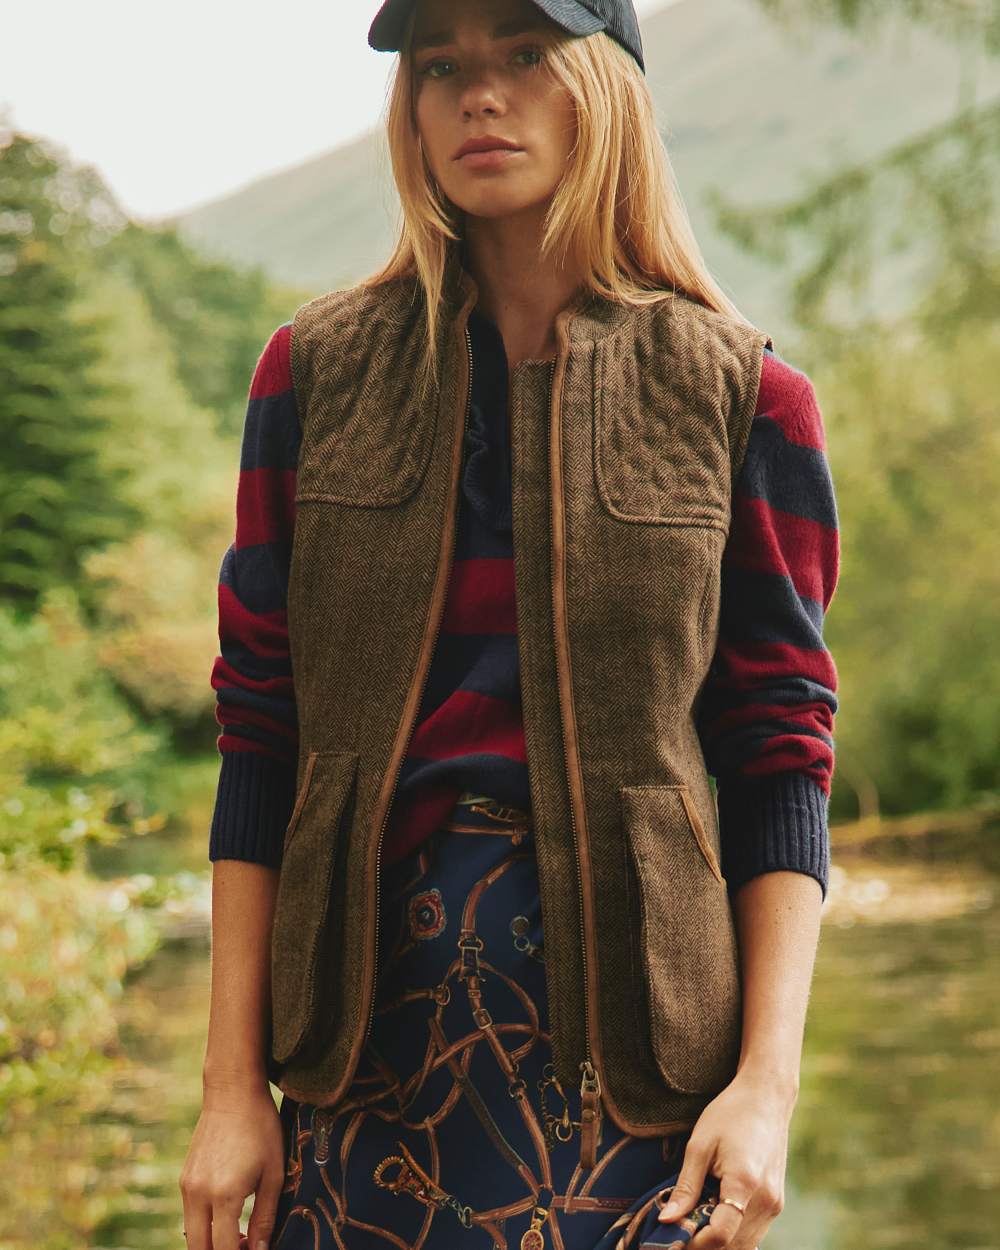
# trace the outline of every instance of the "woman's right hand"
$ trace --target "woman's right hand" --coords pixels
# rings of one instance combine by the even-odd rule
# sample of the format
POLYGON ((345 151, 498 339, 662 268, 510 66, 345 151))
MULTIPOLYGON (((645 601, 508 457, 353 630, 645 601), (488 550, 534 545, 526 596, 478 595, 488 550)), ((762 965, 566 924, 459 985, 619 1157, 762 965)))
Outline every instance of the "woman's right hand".
POLYGON ((282 1126, 267 1080, 236 1080, 205 1084, 202 1108, 179 1179, 187 1250, 238 1250, 243 1245, 252 1250, 263 1250, 269 1245, 284 1177, 284 1152, 282 1126), (241 1240, 240 1218, 245 1200, 251 1193, 256 1195, 245 1240, 241 1240))

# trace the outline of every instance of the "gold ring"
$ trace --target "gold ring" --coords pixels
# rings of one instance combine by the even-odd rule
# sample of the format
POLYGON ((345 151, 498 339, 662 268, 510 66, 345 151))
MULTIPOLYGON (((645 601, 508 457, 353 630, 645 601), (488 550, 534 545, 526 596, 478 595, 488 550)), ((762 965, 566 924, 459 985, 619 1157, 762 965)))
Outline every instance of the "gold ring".
POLYGON ((741 1214, 745 1212, 745 1205, 746 1204, 732 1198, 727 1197, 725 1198, 720 1198, 719 1203, 727 1203, 737 1208, 741 1214))

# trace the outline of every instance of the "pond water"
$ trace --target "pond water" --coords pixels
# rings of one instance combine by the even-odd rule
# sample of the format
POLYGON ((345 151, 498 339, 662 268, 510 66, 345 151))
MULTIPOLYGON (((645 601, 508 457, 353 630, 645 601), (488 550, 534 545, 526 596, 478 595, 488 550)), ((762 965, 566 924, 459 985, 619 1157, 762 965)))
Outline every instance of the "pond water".
MULTIPOLYGON (((974 1250, 1000 1249, 1000 1013, 1000 917, 996 877, 980 875, 974 868, 856 862, 834 863, 810 1005, 799 1100, 794 1114, 784 1210, 764 1240, 768 1250, 873 1250, 943 1244, 974 1250)), ((132 1195, 124 1213, 105 1221, 92 1245, 114 1250, 151 1250, 183 1246, 177 1179, 197 1117, 209 986, 208 943, 204 936, 172 942, 131 982, 122 1011, 122 1037, 134 1065, 120 1082, 114 1114, 128 1126, 134 1145, 114 1179, 132 1195)))

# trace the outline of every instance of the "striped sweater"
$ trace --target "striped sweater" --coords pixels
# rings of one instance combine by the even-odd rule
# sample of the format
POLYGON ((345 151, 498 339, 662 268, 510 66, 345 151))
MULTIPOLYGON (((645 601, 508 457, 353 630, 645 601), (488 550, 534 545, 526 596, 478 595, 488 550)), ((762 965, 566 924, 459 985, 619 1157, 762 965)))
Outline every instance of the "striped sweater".
MULTIPOLYGON (((733 500, 732 522, 722 558, 720 626, 716 652, 698 704, 697 726, 708 770, 717 785, 722 867, 730 893, 759 873, 784 869, 812 875, 826 896, 829 869, 828 800, 833 769, 837 674, 823 637, 823 623, 839 574, 839 529, 834 491, 826 457, 823 422, 811 381, 771 350, 765 348, 758 403, 733 500)), ((507 404, 507 364, 502 338, 494 323, 474 308, 469 323, 473 352, 472 393, 464 454, 454 559, 440 632, 385 832, 383 859, 389 864, 420 842, 448 814, 460 793, 469 789, 530 810, 525 742, 520 701, 511 519, 511 475, 507 404)), ((295 511, 295 475, 301 435, 289 362, 290 322, 278 327, 260 355, 251 383, 242 443, 234 540, 223 556, 218 589, 220 648, 212 670, 221 765, 208 859, 233 858, 280 866, 284 831, 294 802, 297 743, 296 702, 288 649, 286 600, 295 511)))

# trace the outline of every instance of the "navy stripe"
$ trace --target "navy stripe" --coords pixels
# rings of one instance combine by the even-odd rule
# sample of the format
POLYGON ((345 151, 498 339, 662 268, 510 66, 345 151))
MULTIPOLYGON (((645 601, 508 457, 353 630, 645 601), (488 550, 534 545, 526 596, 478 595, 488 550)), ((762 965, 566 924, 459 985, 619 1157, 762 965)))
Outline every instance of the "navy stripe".
POLYGON ((811 597, 799 595, 788 577, 755 570, 747 570, 723 561, 721 572, 720 632, 728 643, 739 641, 790 645, 812 650, 823 647, 824 610, 821 603, 811 597))
MULTIPOLYGON (((804 726, 801 721, 791 722, 775 719, 763 724, 749 724, 739 728, 730 729, 714 751, 713 760, 723 773, 734 772, 747 763, 764 757, 767 753, 766 747, 777 737, 794 737, 800 739, 813 739, 828 748, 833 745, 832 735, 804 726)), ((780 750, 786 750, 786 744, 782 742, 780 750)))
POLYGON ((230 736, 239 738, 260 744, 269 748, 272 758, 290 761, 295 759, 296 753, 294 747, 287 744, 286 740, 268 732, 259 726, 249 723, 235 723, 223 726, 222 732, 230 736))
POLYGON ((275 677, 293 678, 292 667, 289 654, 258 655, 245 644, 234 639, 225 639, 220 643, 219 652, 229 666, 250 680, 260 681, 275 677))
POLYGON ((257 615, 263 615, 285 610, 287 605, 287 585, 291 551, 291 538, 263 544, 257 544, 237 549, 233 543, 225 553, 219 575, 219 583, 229 588, 247 611, 257 615))
MULTIPOLYGON (((245 686, 222 686, 217 693, 217 705, 229 708, 245 708, 269 717, 276 724, 283 724, 293 727, 297 724, 295 700, 284 698, 273 692, 261 693, 245 686)), ((246 728, 261 741, 277 741, 284 745, 287 741, 287 735, 268 731, 255 723, 246 722, 246 728)), ((231 722, 226 732, 235 732, 235 722, 231 722)))
MULTIPOLYGON (((752 684, 743 688, 720 681, 718 672, 713 670, 714 681, 707 682, 701 693, 701 706, 705 715, 710 711, 713 720, 722 710, 738 710, 748 705, 766 703, 772 706, 795 707, 809 706, 814 708, 825 705, 835 715, 839 706, 838 696, 830 687, 803 674, 788 672, 782 675, 772 675, 765 686, 752 684)), ((768 721, 768 727, 779 723, 768 721)))
POLYGON ((296 470, 301 441, 301 430, 293 391, 289 389, 278 393, 248 400, 240 460, 240 471, 261 469, 296 470))
POLYGON ((491 753, 470 752, 440 760, 425 759, 415 755, 408 755, 401 764, 397 792, 411 792, 419 785, 445 789, 453 787, 474 790, 530 811, 531 802, 527 770, 521 762, 491 753))
POLYGON ((771 506, 835 529, 838 525, 836 503, 826 455, 822 450, 788 442, 778 421, 767 415, 758 415, 753 419, 745 457, 739 476, 737 490, 746 496, 766 500, 771 506))
POLYGON ((513 703, 520 703, 520 690, 518 676, 518 644, 516 636, 508 634, 458 634, 442 631, 427 680, 420 719, 428 715, 452 693, 460 690, 513 703))
POLYGON ((509 531, 499 532, 486 527, 474 512, 467 499, 463 497, 460 507, 454 557, 456 561, 468 559, 513 559, 513 549, 512 536, 509 531))

